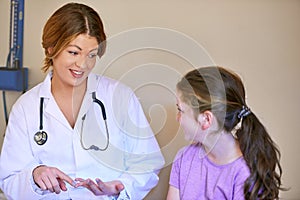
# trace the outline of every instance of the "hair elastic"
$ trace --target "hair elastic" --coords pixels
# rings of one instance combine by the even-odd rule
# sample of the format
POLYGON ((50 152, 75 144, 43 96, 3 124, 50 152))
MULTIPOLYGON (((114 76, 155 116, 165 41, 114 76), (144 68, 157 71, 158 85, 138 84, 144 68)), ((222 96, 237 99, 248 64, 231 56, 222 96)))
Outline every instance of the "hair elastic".
POLYGON ((242 108, 243 109, 239 112, 238 117, 239 119, 243 119, 241 118, 248 116, 251 112, 250 108, 246 107, 248 106, 243 105, 242 108))
POLYGON ((231 133, 236 140, 237 138, 237 134, 236 136, 237 131, 241 128, 242 124, 243 118, 249 115, 250 113, 251 115, 251 111, 249 107, 248 109, 248 107, 244 105, 243 107, 242 105, 242 109, 239 113, 237 117, 239 118, 237 119, 241 119, 240 120, 236 126, 232 129, 231 133))

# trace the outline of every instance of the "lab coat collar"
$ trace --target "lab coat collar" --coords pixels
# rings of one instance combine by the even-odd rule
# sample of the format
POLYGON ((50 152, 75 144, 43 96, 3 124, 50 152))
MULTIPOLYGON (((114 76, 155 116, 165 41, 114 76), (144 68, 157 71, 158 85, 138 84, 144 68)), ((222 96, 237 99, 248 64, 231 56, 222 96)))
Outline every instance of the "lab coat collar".
MULTIPOLYGON (((53 73, 52 71, 48 73, 43 82, 41 87, 40 94, 39 96, 42 97, 49 98, 52 96, 51 91, 51 80, 53 73)), ((97 90, 98 85, 100 81, 101 76, 97 76, 96 74, 92 73, 91 72, 88 76, 87 89, 87 94, 91 94, 90 95, 97 90)))
POLYGON ((48 98, 48 99, 52 96, 51 91, 51 83, 52 73, 53 75, 52 71, 48 73, 45 78, 42 84, 39 92, 39 96, 41 97, 48 98))
POLYGON ((52 71, 48 73, 41 85, 39 93, 39 98, 44 97, 45 101, 44 102, 44 113, 47 113, 54 117, 58 121, 63 123, 67 128, 71 128, 67 120, 61 111, 52 95, 51 90, 51 80, 53 73, 52 71))
POLYGON ((100 81, 101 76, 97 76, 96 74, 92 73, 90 73, 88 77, 87 88, 87 92, 88 94, 92 94, 93 91, 94 93, 97 89, 98 85, 100 81))

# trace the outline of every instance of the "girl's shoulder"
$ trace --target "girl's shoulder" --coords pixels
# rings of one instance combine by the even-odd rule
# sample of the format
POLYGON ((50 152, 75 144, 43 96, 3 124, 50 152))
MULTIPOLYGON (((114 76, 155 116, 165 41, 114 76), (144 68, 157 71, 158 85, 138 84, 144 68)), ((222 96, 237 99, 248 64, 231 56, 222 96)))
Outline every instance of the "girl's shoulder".
POLYGON ((181 159, 188 160, 192 159, 195 155, 196 154, 198 154, 202 147, 202 145, 198 143, 192 143, 192 144, 185 146, 178 150, 177 154, 176 155, 175 160, 181 159))

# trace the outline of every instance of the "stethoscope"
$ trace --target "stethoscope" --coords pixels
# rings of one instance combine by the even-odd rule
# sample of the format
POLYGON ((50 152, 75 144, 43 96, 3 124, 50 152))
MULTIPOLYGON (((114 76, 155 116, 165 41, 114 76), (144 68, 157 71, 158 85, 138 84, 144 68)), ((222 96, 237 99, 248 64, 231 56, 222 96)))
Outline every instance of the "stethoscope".
MULTIPOLYGON (((100 106, 102 112, 102 116, 105 124, 106 135, 107 141, 106 139, 106 144, 103 149, 95 145, 91 145, 91 146, 87 148, 84 144, 82 139, 83 133, 83 129, 84 121, 86 117, 86 113, 82 118, 82 124, 80 134, 80 140, 82 148, 85 150, 105 151, 108 147, 109 143, 109 134, 108 130, 106 113, 104 105, 100 100, 96 98, 96 93, 94 92, 92 92, 92 96, 93 102, 94 102, 100 106)), ((48 138, 48 137, 47 133, 43 130, 43 111, 44 97, 41 97, 40 100, 40 123, 39 130, 34 136, 34 141, 39 145, 44 145, 46 142, 48 138)))

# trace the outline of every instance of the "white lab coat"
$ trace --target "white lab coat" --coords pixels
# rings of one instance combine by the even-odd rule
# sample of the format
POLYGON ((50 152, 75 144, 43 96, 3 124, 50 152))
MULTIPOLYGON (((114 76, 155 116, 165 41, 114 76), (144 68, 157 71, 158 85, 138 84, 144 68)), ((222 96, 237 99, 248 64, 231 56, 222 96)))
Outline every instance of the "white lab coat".
POLYGON ((158 182, 158 173, 165 163, 157 142, 149 125, 138 100, 131 89, 120 83, 111 79, 91 73, 88 78, 87 90, 74 128, 71 127, 56 103, 51 93, 51 74, 50 72, 43 82, 21 96, 14 105, 11 111, 1 154, 0 161, 0 185, 7 198, 15 200, 56 199, 90 200, 95 199, 109 199, 109 197, 94 196, 91 192, 84 188, 74 188, 67 184, 68 190, 57 195, 49 192, 40 190, 33 181, 32 172, 35 167, 42 165, 56 167, 72 178, 99 178, 104 181, 119 180, 125 185, 125 189, 118 198, 122 199, 126 196, 134 200, 141 200, 158 182), (97 145, 101 148, 105 146, 106 138, 105 129, 100 107, 92 101, 92 94, 95 90, 98 99, 104 103, 106 111, 110 142, 107 150, 103 152, 96 152, 92 150, 84 150, 79 142, 81 134, 86 148, 93 144, 97 145), (47 132, 48 138, 44 145, 38 145, 34 140, 34 134, 39 131, 40 121, 40 97, 44 97, 43 130, 47 132), (84 125, 83 132, 81 132, 82 116, 88 112, 84 125), (94 128, 95 123, 101 129, 94 128))

